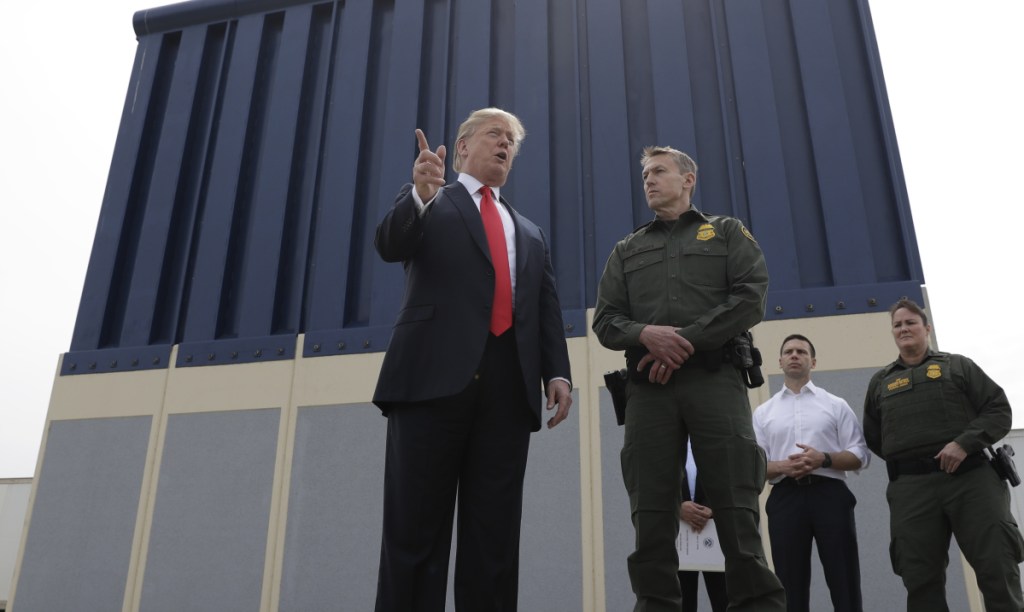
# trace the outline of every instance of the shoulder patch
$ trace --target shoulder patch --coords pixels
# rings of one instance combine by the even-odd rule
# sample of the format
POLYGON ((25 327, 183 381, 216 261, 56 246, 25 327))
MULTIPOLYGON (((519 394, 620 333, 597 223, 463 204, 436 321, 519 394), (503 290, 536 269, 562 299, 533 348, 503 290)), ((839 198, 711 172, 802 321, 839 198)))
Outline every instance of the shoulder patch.
POLYGON ((751 241, 756 243, 756 239, 753 236, 745 226, 741 225, 741 231, 743 235, 751 241))
POLYGON ((714 228, 710 223, 706 223, 699 226, 698 231, 696 236, 697 240, 704 241, 710 240, 716 236, 714 228))

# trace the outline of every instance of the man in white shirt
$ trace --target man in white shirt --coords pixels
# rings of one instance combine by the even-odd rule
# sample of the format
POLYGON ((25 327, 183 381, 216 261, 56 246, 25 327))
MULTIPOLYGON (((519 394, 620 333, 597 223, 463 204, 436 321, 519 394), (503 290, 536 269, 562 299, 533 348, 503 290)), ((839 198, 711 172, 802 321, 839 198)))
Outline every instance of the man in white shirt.
POLYGON ((845 484, 846 471, 858 471, 868 465, 870 458, 860 423, 846 401, 815 386, 810 379, 810 372, 816 365, 815 349, 810 340, 799 334, 792 334, 782 342, 779 364, 784 374, 784 387, 754 412, 753 421, 757 441, 767 454, 767 478, 774 485, 766 505, 772 554, 776 572, 785 589, 789 612, 809 612, 811 542, 815 539, 835 611, 862 611, 859 562, 854 513, 856 499, 845 484))

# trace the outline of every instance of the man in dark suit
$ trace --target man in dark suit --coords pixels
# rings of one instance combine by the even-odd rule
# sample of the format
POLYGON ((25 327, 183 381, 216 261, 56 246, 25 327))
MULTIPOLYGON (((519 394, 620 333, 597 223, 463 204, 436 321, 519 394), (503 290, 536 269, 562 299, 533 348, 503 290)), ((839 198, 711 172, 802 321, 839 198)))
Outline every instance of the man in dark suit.
MULTIPOLYGON (((690 445, 688 440, 686 467, 682 489, 682 500, 679 513, 680 519, 687 526, 680 529, 688 528, 699 534, 713 516, 713 511, 705 505, 705 496, 690 445)), ((682 612, 697 612, 698 575, 703 573, 705 586, 712 612, 725 612, 728 605, 725 577, 724 571, 698 571, 682 570, 678 572, 682 596, 682 612)))
POLYGON ((375 245, 383 260, 403 263, 406 274, 405 296, 384 361, 373 400, 388 418, 382 545, 376 611, 444 611, 453 519, 458 499, 458 524, 454 593, 459 612, 515 611, 518 591, 518 558, 523 486, 530 433, 541 428, 542 382, 549 410, 558 409, 546 424, 550 429, 566 418, 572 402, 569 358, 546 238, 540 228, 510 207, 500 195, 525 132, 515 115, 491 107, 473 112, 458 130, 453 168, 460 173, 457 182, 444 185, 445 146, 432 152, 422 131, 415 130, 420 151, 413 168, 413 185, 405 185, 377 230, 375 245))

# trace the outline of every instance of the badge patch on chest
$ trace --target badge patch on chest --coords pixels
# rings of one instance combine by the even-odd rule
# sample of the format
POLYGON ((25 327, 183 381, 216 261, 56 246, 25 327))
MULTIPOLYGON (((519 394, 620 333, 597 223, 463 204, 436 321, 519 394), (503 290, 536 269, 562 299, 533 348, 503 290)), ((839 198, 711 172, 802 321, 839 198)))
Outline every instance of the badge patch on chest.
POLYGON ((714 228, 711 224, 704 224, 699 227, 696 236, 697 240, 704 241, 710 240, 716 236, 714 228))
POLYGON ((940 366, 937 364, 932 364, 927 367, 926 372, 926 376, 931 379, 935 379, 940 378, 942 374, 940 366))

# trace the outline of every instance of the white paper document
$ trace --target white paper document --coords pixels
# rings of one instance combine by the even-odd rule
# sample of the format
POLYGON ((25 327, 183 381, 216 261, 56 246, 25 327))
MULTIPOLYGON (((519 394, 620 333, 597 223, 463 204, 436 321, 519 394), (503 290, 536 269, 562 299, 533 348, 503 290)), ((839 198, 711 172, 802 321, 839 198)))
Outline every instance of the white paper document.
POLYGON ((690 526, 681 520, 676 545, 678 553, 680 570, 719 571, 724 571, 724 557, 720 547, 716 526, 714 520, 710 518, 700 533, 694 532, 690 526))

